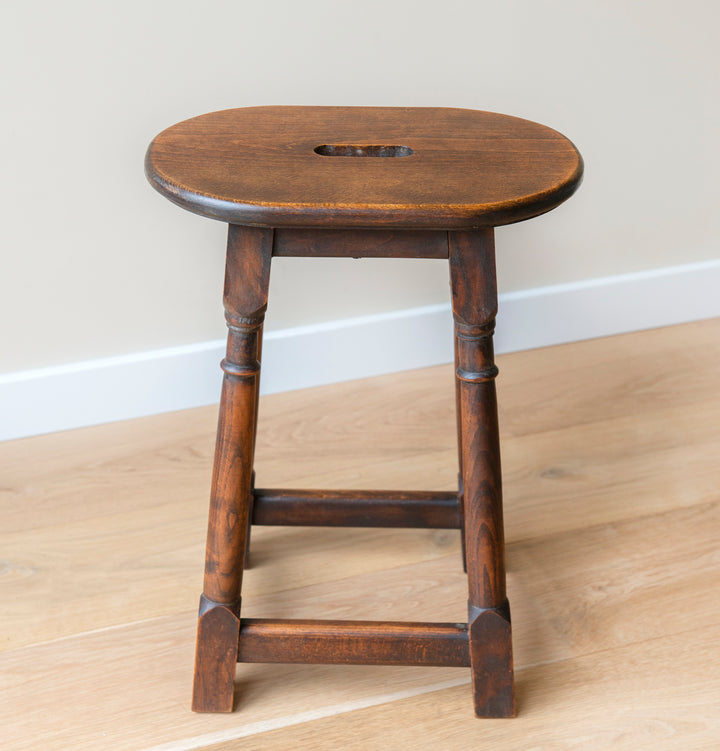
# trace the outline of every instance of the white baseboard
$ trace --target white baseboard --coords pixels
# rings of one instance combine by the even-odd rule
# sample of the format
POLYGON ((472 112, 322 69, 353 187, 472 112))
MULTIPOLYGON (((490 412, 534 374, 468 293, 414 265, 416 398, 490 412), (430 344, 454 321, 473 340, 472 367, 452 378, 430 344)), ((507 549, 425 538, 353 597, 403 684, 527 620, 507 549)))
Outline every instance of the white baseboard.
MULTIPOLYGON (((198 344, 0 375, 0 441, 216 403, 219 393, 219 363, 224 353, 224 341, 218 340, 198 344)), ((692 264, 501 294, 496 339, 496 352, 503 353, 720 316, 720 259, 692 264)), ((449 303, 269 332, 264 336, 262 392, 273 393, 445 363, 452 361, 452 321, 449 303)))

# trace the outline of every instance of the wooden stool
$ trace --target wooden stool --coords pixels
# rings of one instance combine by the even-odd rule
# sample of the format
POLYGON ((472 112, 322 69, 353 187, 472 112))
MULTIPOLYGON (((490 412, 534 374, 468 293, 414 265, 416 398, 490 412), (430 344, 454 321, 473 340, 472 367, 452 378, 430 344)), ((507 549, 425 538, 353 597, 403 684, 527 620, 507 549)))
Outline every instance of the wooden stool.
POLYGON ((514 705, 510 613, 506 596, 499 443, 492 338, 497 307, 493 227, 534 217, 556 207, 576 190, 582 175, 582 159, 573 145, 558 132, 525 120, 481 111, 433 108, 259 107, 222 111, 187 120, 164 131, 149 145, 145 171, 154 188, 184 209, 229 223, 224 297, 228 334, 211 496, 204 584, 199 610, 193 709, 202 712, 231 712, 236 662, 336 663, 471 667, 475 713, 480 717, 513 717, 514 705), (449 258, 455 328, 456 378, 460 477, 458 493, 277 490, 255 489, 253 468, 262 331, 272 256, 449 258), (463 530, 469 598, 468 624, 349 621, 240 619, 241 584, 251 524, 284 525, 457 528, 463 530))

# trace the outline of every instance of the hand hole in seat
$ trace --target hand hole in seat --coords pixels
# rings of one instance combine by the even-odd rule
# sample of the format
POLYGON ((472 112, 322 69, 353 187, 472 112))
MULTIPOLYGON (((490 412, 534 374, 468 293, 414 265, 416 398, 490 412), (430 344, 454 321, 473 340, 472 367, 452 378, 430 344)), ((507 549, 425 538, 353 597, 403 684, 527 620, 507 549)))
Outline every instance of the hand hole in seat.
POLYGON ((340 144, 326 144, 315 147, 314 152, 322 156, 357 157, 407 157, 414 153, 412 149, 403 145, 362 145, 340 144))

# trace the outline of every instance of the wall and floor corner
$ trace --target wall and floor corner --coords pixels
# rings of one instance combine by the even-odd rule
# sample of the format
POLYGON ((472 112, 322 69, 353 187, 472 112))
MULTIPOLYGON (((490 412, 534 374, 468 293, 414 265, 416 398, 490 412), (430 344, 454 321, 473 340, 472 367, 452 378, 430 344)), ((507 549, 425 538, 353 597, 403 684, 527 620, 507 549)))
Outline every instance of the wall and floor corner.
MULTIPOLYGON (((9 439, 216 403, 219 397, 220 365, 226 342, 222 339, 190 345, 33 370, 0 376, 0 441, 9 439)), ((635 273, 501 294, 495 350, 502 353, 720 316, 720 261, 710 261, 646 272, 635 273)), ((447 303, 272 331, 265 335, 261 393, 272 393, 452 362, 452 315, 447 303)))
MULTIPOLYGON (((703 0, 690 0, 680 13, 672 2, 580 4, 565 0, 549 5, 524 0, 515 3, 399 2, 394 9, 403 25, 362 23, 352 8, 317 0, 260 4, 207 2, 202 15, 186 0, 111 5, 71 0, 60 5, 44 0, 35 5, 12 4, 0 25, 0 61, 4 69, 0 137, 4 178, 0 183, 0 320, 0 425, 5 439, 216 401, 224 325, 220 304, 225 227, 178 210, 151 192, 141 171, 147 142, 162 128, 202 112, 258 104, 327 104, 453 106, 499 111, 542 122, 574 139, 586 161, 586 181, 569 204, 545 217, 497 231, 501 308, 497 341, 500 352, 720 315, 718 187, 720 152, 716 135, 720 106, 716 94, 720 62, 713 32, 720 21, 720 6, 703 0), (273 54, 267 50, 267 28, 272 28, 273 54)), ((325 260, 302 266, 302 259, 283 259, 273 271, 263 376, 266 392, 448 361, 450 345, 447 272, 434 261, 374 263, 325 260), (293 355, 300 342, 322 362, 312 374, 293 355)), ((365 18, 386 16, 386 3, 367 0, 365 18)))

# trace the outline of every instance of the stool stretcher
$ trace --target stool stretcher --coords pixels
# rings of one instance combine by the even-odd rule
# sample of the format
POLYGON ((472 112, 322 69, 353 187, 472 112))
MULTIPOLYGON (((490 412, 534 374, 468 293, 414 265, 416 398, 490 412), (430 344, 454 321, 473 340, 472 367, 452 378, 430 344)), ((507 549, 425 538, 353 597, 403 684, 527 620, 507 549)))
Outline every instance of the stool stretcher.
POLYGON ((449 529, 460 529, 461 517, 457 492, 334 490, 308 490, 254 489, 253 494, 252 524, 277 526, 382 527, 449 529))
POLYGON ((467 624, 364 621, 295 620, 243 619, 240 626, 238 662, 391 665, 406 665, 470 667, 470 656, 467 624))

